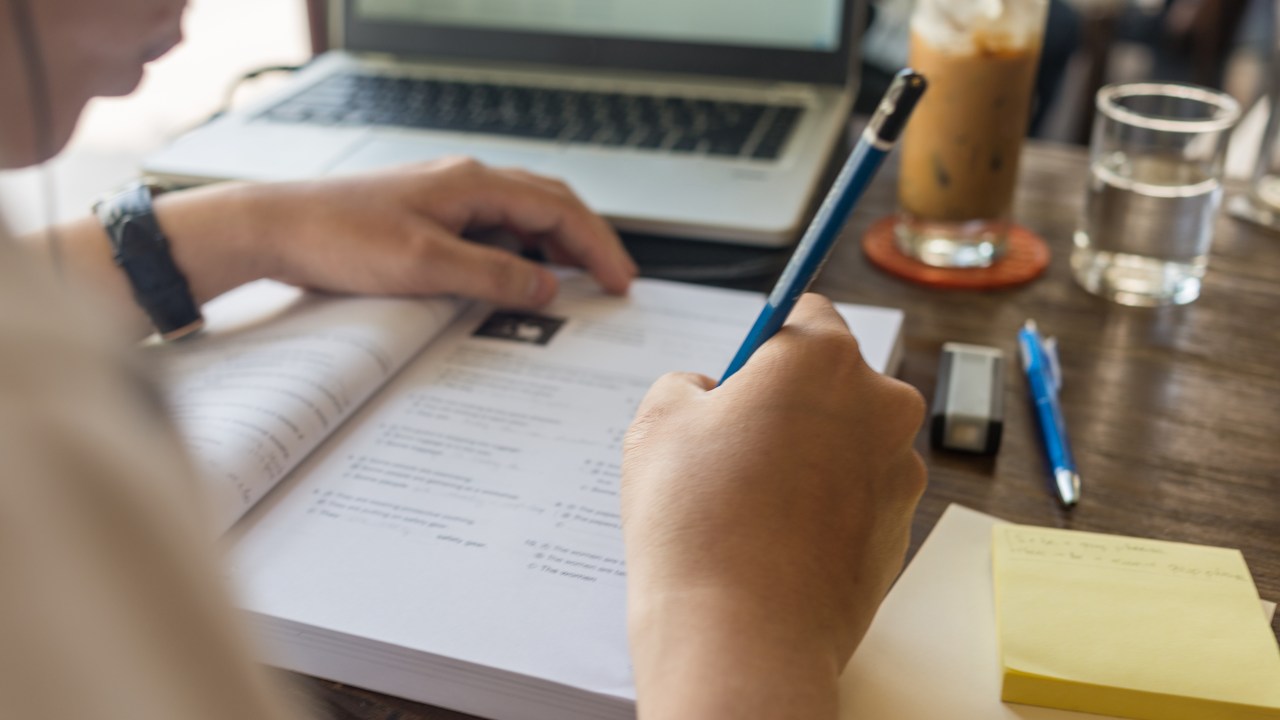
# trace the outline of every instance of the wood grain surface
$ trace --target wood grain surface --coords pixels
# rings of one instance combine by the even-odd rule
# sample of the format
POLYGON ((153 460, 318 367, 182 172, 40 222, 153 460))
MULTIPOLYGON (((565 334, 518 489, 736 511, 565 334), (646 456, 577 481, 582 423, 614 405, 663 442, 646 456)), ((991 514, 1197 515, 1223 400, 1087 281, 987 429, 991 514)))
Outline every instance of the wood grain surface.
MULTIPOLYGON (((912 554, 949 504, 954 502, 1016 522, 1238 548, 1242 550, 1263 598, 1280 599, 1280 237, 1226 217, 1218 219, 1209 270, 1200 300, 1188 306, 1156 309, 1126 308, 1089 295, 1073 282, 1068 263, 1071 241, 1087 178, 1087 158, 1081 149, 1033 144, 1025 151, 1015 217, 1049 241, 1054 255, 1046 275, 1026 286, 998 292, 941 291, 915 286, 880 273, 865 262, 858 240, 866 226, 895 209, 895 168, 891 161, 865 197, 815 288, 837 300, 904 308, 906 353, 900 376, 931 399, 940 348, 948 340, 1003 348, 1006 358, 1005 436, 997 458, 987 459, 930 450, 927 429, 922 430, 916 445, 929 466, 930 482, 913 525, 912 554), (1059 339, 1064 385, 1061 401, 1083 482, 1082 501, 1072 512, 1061 511, 1049 491, 1046 467, 1016 355, 1016 330, 1028 317, 1059 339)), ((468 716, 296 675, 297 691, 336 719, 455 720, 468 716)))

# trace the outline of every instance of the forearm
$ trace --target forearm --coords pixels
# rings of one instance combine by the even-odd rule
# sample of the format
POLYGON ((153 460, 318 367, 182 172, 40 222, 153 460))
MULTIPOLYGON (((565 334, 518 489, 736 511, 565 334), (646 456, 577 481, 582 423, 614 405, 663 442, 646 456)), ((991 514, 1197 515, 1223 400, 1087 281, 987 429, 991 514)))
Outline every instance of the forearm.
POLYGON ((694 593, 631 604, 630 615, 632 654, 636 678, 639 719, 644 720, 785 719, 823 720, 837 715, 837 682, 843 662, 834 657, 828 644, 793 635, 791 625, 748 604, 694 593))
MULTIPOLYGON (((156 198, 154 205, 157 219, 168 240, 175 263, 186 277, 197 303, 202 304, 235 287, 268 274, 271 254, 266 251, 252 221, 253 207, 253 186, 228 184, 168 194, 156 198)), ((118 320, 141 336, 150 331, 150 321, 135 301, 126 275, 113 261, 110 243, 104 230, 96 218, 88 217, 57 227, 56 234, 40 233, 27 239, 38 255, 50 259, 59 257, 60 269, 67 283, 89 288, 118 320), (56 250, 48 245, 57 242, 56 250)))
MULTIPOLYGON (((494 170, 469 161, 448 160, 365 176, 273 184, 225 184, 160 196, 154 203, 157 221, 167 237, 175 264, 185 274, 196 303, 203 303, 246 282, 267 277, 311 289, 339 293, 421 296, 453 294, 514 307, 540 307, 550 301, 556 290, 556 276, 547 269, 510 253, 465 240, 468 232, 502 227, 561 262, 583 266, 610 292, 623 294, 637 271, 616 234, 561 183, 515 170, 494 170)), ((126 276, 114 264, 106 234, 93 218, 58 227, 58 249, 48 247, 49 235, 29 240, 42 258, 60 257, 66 284, 92 288, 115 315, 141 335, 148 331, 149 321, 136 305, 126 276)))

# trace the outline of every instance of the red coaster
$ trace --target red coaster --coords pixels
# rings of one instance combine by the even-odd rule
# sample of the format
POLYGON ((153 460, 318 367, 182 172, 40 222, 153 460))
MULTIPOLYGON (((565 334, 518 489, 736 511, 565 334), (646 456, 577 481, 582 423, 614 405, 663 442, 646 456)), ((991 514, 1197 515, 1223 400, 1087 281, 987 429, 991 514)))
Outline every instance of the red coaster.
POLYGON ((1020 225, 1011 226, 1005 255, 987 268, 940 268, 927 265, 906 256, 897 247, 894 240, 895 216, 889 216, 875 222, 867 231, 861 241, 864 252, 873 265, 892 275, 927 286, 944 289, 991 289, 1011 287, 1029 282, 1039 276, 1049 264, 1050 252, 1046 242, 1032 231, 1020 225))

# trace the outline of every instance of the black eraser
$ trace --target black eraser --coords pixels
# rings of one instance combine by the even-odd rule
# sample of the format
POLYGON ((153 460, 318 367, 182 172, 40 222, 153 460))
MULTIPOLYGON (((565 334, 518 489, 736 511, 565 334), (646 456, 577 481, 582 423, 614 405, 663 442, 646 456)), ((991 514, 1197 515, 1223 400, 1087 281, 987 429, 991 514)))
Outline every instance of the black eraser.
POLYGON ((939 448, 986 455, 996 453, 999 448, 1003 427, 1004 354, 998 348, 958 343, 948 343, 943 346, 930 418, 932 446, 939 448))

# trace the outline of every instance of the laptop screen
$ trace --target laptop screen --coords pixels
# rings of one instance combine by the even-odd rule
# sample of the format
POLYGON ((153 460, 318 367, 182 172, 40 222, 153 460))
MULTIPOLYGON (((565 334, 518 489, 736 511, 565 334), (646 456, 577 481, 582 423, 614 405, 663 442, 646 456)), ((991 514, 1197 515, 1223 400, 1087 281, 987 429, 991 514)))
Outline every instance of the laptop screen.
POLYGON ((624 38, 663 42, 702 43, 801 50, 834 51, 840 46, 842 1, 838 0, 649 0, 356 0, 356 16, 370 21, 402 22, 578 36, 624 38))
POLYGON ((330 0, 341 13, 333 46, 359 52, 505 63, 510 62, 602 69, 607 68, 806 82, 849 86, 856 76, 851 73, 863 24, 866 0, 330 0))

